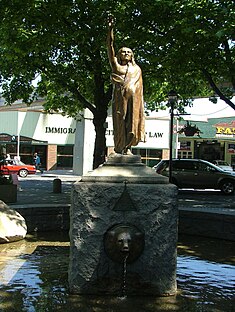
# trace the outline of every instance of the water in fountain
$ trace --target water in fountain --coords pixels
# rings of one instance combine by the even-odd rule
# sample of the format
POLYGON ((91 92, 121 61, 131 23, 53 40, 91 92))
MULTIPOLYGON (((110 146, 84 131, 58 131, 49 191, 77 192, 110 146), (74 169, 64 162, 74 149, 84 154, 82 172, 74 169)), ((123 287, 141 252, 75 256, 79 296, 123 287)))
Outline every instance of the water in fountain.
POLYGON ((0 311, 9 312, 47 312, 54 311, 109 312, 122 311, 135 312, 178 311, 197 312, 201 311, 226 312, 231 312, 234 308, 233 298, 234 294, 235 275, 233 246, 234 242, 189 236, 180 236, 178 247, 178 267, 177 272, 178 294, 172 297, 162 298, 141 296, 133 297, 85 296, 73 296, 69 294, 67 280, 69 249, 69 238, 59 233, 51 234, 43 233, 37 236, 27 236, 26 240, 13 243, 0 245, 0 311))

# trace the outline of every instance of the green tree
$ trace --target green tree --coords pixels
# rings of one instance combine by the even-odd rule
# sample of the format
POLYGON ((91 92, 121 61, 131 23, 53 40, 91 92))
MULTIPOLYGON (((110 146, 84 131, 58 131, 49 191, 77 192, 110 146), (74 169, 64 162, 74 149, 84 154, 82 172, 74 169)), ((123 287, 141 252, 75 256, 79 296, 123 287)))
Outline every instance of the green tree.
POLYGON ((233 0, 144 0, 129 0, 123 1, 103 0, 31 0, 1 0, 0 43, 0 77, 3 90, 2 94, 9 105, 19 98, 30 104, 39 94, 46 98, 45 109, 49 111, 61 111, 65 114, 76 117, 78 112, 87 107, 93 114, 96 134, 94 154, 94 168, 103 162, 106 144, 104 123, 106 119, 108 106, 111 98, 110 73, 106 49, 106 22, 109 12, 116 18, 115 36, 116 47, 127 46, 133 49, 138 63, 143 68, 145 99, 149 108, 153 110, 163 107, 169 90, 174 89, 180 94, 179 110, 190 103, 190 99, 196 96, 208 96, 216 94, 235 110, 235 106, 230 99, 235 86, 234 69, 235 60, 234 37, 235 8, 233 0), (33 87, 32 82, 38 75, 41 79, 36 87, 33 87), (224 86, 225 81, 231 86, 224 86))
POLYGON ((8 104, 12 104, 15 100, 20 99, 29 104, 39 95, 46 98, 45 109, 49 111, 61 111, 65 114, 76 117, 78 112, 87 107, 93 114, 93 121, 96 133, 94 157, 94 168, 104 161, 106 144, 104 124, 107 116, 107 110, 111 95, 111 88, 109 80, 109 65, 107 60, 106 43, 106 24, 107 16, 105 2, 70 0, 61 1, 27 0, 23 2, 18 0, 8 1, 2 0, 1 5, 1 12, 2 18, 0 24, 0 69, 2 88, 2 94, 8 104), (41 76, 37 87, 33 87, 32 82, 37 76, 41 76))
POLYGON ((128 21, 128 28, 122 24, 119 29, 123 32, 125 27, 129 31, 126 35, 126 39, 135 45, 138 41, 138 56, 144 71, 145 83, 145 89, 149 105, 154 109, 161 103, 170 89, 176 89, 183 100, 182 104, 188 104, 188 99, 200 96, 218 96, 235 110, 235 105, 231 100, 235 87, 235 4, 233 0, 171 0, 147 1, 135 0, 131 10, 126 10, 124 19, 128 21))

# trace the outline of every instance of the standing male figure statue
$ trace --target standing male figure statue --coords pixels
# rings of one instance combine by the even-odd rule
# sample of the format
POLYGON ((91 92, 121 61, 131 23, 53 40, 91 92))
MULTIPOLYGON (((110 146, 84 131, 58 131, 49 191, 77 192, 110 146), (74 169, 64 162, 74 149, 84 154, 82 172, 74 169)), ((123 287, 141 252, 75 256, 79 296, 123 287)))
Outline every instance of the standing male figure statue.
POLYGON ((107 41, 109 61, 112 69, 112 73, 111 77, 113 85, 112 112, 113 119, 114 139, 114 149, 116 153, 125 154, 131 154, 130 150, 131 146, 136 146, 140 141, 145 142, 145 125, 144 110, 143 89, 142 72, 139 66, 135 62, 132 50, 126 47, 122 47, 118 52, 116 57, 113 44, 114 40, 113 27, 113 19, 109 17, 108 26, 109 27, 107 41))

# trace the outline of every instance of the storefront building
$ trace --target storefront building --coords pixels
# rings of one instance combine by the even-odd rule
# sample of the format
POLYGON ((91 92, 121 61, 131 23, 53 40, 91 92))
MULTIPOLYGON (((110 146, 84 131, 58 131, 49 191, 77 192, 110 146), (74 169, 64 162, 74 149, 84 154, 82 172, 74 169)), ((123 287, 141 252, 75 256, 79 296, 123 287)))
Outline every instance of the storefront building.
POLYGON ((76 128, 76 123, 74 119, 65 117, 59 114, 45 114, 41 111, 19 110, 13 111, 0 111, 0 149, 1 157, 4 155, 10 154, 11 158, 18 157, 27 164, 32 164, 33 160, 33 155, 36 151, 41 159, 42 168, 46 170, 61 168, 72 168, 73 164, 73 154, 74 140, 76 128))
MULTIPOLYGON (((38 153, 41 159, 42 165, 46 170, 68 168, 73 169, 74 173, 81 175, 92 170, 93 157, 95 134, 93 123, 93 115, 88 111, 84 112, 83 117, 78 121, 72 118, 65 117, 60 114, 47 114, 43 113, 42 106, 36 109, 33 105, 32 108, 8 109, 0 110, 0 153, 5 155, 9 153, 12 158, 19 155, 21 160, 28 164, 32 163, 34 151, 38 153)), ((186 123, 184 120, 179 121, 175 118, 174 122, 173 145, 173 157, 188 158, 199 158, 211 161, 219 159, 226 161, 235 168, 235 115, 234 117, 214 118, 208 118, 207 121, 191 121, 191 124, 196 126, 200 131, 200 135, 187 136, 183 133, 179 133, 186 123)), ((160 159, 169 159, 169 114, 165 117, 146 117, 146 142, 140 142, 137 147, 132 147, 132 153, 141 156, 143 162, 152 168, 160 159)), ((107 156, 114 151, 112 117, 108 116, 106 124, 106 134, 107 156)))
MULTIPOLYGON (((223 160, 229 163, 235 170, 235 115, 234 117, 214 118, 208 118, 207 121, 190 121, 191 125, 194 126, 200 130, 199 137, 196 133, 190 136, 186 136, 185 133, 179 134, 180 130, 188 123, 184 120, 179 121, 176 119, 174 120, 173 135, 173 158, 198 158, 210 161, 217 160, 223 160)), ((160 159, 169 159, 169 119, 163 119, 146 117, 146 143, 139 143, 137 147, 132 147, 132 153, 135 154, 141 155, 142 161, 152 168, 160 159)), ((113 151, 112 130, 112 120, 110 119, 108 123, 108 128, 106 133, 108 152, 113 151)))
MULTIPOLYGON (((140 142, 137 147, 132 147, 131 151, 133 154, 141 156, 143 162, 147 165, 151 167, 157 163, 160 159, 168 157, 169 153, 169 119, 157 118, 146 117, 145 127, 146 137, 146 142, 140 142)), ((107 119, 107 124, 108 126, 106 132, 107 156, 113 151, 114 142, 113 144, 113 134, 112 117, 109 116, 107 119)))
MULTIPOLYGON (((187 136, 184 134, 179 134, 178 141, 178 158, 198 158, 210 161, 217 160, 224 160, 230 164, 235 170, 235 117, 227 117, 225 118, 209 118, 207 122, 191 122, 192 126, 196 125, 200 130, 199 136, 196 135, 192 136, 187 136)), ((185 121, 181 121, 179 125, 178 130, 183 129, 181 128, 185 125, 185 121)))

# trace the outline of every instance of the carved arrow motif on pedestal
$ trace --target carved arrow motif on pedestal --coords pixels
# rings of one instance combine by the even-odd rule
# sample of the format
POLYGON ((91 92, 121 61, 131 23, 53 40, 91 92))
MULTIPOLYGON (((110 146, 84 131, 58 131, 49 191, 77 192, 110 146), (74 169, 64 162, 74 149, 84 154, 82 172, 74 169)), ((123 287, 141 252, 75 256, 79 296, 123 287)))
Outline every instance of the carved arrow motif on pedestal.
POLYGON ((115 211, 135 211, 137 210, 135 205, 127 189, 127 183, 128 182, 124 181, 124 189, 120 197, 117 201, 113 209, 115 211))

